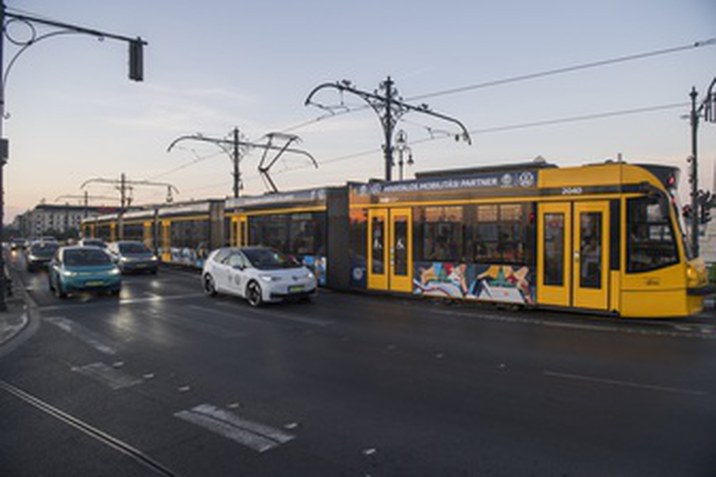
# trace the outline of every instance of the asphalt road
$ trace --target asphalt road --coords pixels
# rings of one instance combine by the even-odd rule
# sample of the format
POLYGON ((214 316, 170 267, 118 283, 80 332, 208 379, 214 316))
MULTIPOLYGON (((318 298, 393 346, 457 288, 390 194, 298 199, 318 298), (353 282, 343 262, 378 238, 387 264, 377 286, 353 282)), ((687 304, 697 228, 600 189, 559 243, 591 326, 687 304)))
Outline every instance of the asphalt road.
MULTIPOLYGON (((22 344, 0 358, 0 476, 74 475, 395 476, 491 475, 652 476, 716 476, 716 329, 712 315, 681 322, 636 323, 551 313, 501 311, 490 307, 452 306, 424 301, 324 292, 312 304, 290 303, 253 309, 237 298, 202 296, 197 274, 163 269, 157 276, 126 276, 122 296, 76 296, 62 301, 49 294, 46 273, 21 274, 34 303, 31 326, 19 337, 22 344)), ((22 258, 16 256, 12 266, 22 269, 22 258)))

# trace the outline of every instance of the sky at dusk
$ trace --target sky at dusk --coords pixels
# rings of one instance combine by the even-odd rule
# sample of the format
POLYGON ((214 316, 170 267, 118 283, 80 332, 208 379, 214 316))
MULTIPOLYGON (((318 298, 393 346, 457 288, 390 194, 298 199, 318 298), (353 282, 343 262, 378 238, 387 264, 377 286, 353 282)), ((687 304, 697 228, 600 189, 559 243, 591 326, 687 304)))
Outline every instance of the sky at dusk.
MULTIPOLYGON (((10 157, 5 169, 5 221, 43 201, 54 203, 59 196, 82 194, 81 184, 91 178, 118 179, 122 172, 130 179, 169 182, 179 189, 176 201, 232 195, 231 160, 216 145, 187 141, 167 153, 168 144, 180 136, 199 133, 211 137, 226 137, 237 126, 246 141, 260 142, 266 133, 288 131, 301 137, 299 147, 311 153, 319 163, 318 170, 297 155, 278 163, 272 177, 282 191, 383 177, 382 132, 378 117, 355 96, 324 89, 314 98, 325 105, 343 104, 354 111, 315 121, 326 112, 303 102, 318 84, 349 79, 356 88, 372 92, 390 74, 402 98, 460 120, 472 134, 472 145, 454 141, 455 126, 417 113, 406 113, 396 127, 406 132, 415 163, 407 172, 492 165, 528 161, 539 155, 560 166, 598 162, 622 154, 626 161, 678 165, 686 173, 686 157, 690 154, 689 93, 694 85, 702 96, 716 74, 716 44, 637 60, 447 94, 433 93, 561 68, 688 45, 716 37, 716 2, 709 0, 502 1, 302 1, 62 0, 6 0, 7 10, 147 40, 144 83, 127 79, 127 44, 80 35, 58 35, 30 46, 16 60, 5 86, 4 136, 10 140, 10 157), (606 114, 640 109, 652 111, 617 115, 606 114)), ((716 158, 716 124, 702 123, 699 132, 702 185, 712 188, 716 158)), ((245 150, 241 164, 245 195, 261 194, 267 189, 256 171, 262 151, 245 150)), ((137 187, 133 192, 135 204, 162 202, 167 192, 163 188, 137 187)), ((7 27, 14 41, 30 38, 29 28, 15 22, 7 27)), ((90 195, 119 196, 110 185, 88 185, 90 195)), ((17 49, 7 38, 4 42, 5 67, 17 49)))

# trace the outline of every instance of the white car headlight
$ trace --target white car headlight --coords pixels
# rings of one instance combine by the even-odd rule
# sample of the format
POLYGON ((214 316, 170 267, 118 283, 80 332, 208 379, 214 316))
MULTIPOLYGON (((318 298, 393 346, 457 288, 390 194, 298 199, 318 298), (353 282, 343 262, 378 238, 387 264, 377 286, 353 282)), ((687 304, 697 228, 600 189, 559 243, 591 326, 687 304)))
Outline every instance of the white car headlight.
POLYGON ((265 281, 268 282, 274 282, 279 281, 282 279, 281 278, 277 276, 265 275, 260 275, 260 278, 265 281))
POLYGON ((310 271, 309 270, 306 276, 306 278, 310 279, 314 279, 315 277, 314 273, 310 271))

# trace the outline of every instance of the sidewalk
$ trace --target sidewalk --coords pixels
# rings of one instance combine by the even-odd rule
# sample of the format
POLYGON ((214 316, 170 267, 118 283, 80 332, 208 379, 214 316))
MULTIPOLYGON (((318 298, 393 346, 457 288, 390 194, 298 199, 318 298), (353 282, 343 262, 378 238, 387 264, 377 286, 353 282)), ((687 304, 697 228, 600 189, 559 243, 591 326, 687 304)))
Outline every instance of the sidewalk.
MULTIPOLYGON (((8 290, 12 292, 6 299, 7 311, 0 313, 0 348, 7 343, 24 329, 28 325, 29 321, 28 311, 22 296, 23 294, 17 288, 20 284, 15 276, 11 273, 6 273, 7 278, 10 279, 6 283, 8 290)), ((6 256, 6 267, 9 262, 7 261, 9 257, 6 256)))
POLYGON ((23 300, 18 297, 10 297, 6 299, 8 311, 4 312, 0 312, 0 348, 9 341, 25 328, 29 321, 26 309, 23 300))

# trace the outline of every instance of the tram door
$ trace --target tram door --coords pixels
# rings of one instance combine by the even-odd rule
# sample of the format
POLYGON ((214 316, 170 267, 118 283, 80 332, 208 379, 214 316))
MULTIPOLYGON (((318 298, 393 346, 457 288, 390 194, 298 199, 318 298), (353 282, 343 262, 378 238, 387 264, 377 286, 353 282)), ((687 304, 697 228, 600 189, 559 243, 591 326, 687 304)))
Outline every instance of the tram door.
POLYGON ((248 239, 247 220, 246 216, 234 216, 231 220, 230 238, 230 242, 232 246, 237 246, 239 247, 248 245, 248 239))
POLYGON ((540 204, 538 270, 538 300, 540 304, 603 310, 608 309, 608 243, 609 205, 607 201, 592 202, 556 203, 540 204))
POLYGON ((246 216, 242 216, 238 218, 237 229, 237 246, 249 246, 248 222, 246 216))
POLYGON ((412 292, 412 216, 410 208, 396 208, 394 209, 373 209, 369 211, 368 224, 368 261, 367 265, 368 285, 369 289, 412 292))
POLYGON ((142 237, 143 239, 143 243, 150 249, 154 250, 154 246, 153 221, 144 221, 143 224, 143 233, 142 237))
POLYGON ((165 262, 171 262, 172 257, 171 250, 171 243, 170 239, 171 235, 171 220, 160 220, 161 236, 161 247, 162 255, 161 259, 165 262))

